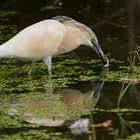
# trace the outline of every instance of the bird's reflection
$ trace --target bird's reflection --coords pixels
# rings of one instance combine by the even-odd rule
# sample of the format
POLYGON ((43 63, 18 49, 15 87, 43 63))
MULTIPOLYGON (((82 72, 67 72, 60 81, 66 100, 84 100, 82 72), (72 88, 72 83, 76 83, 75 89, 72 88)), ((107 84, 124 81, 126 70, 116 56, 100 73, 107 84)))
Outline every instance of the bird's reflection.
POLYGON ((104 81, 100 81, 98 82, 92 82, 92 89, 84 93, 79 90, 75 89, 68 89, 70 88, 64 89, 58 89, 50 90, 53 94, 48 94, 48 91, 47 91, 43 93, 36 93, 40 95, 40 96, 33 97, 25 99, 12 105, 11 104, 10 111, 9 111, 11 115, 16 115, 23 116, 25 122, 32 123, 39 125, 46 126, 62 126, 66 124, 66 122, 74 122, 71 124, 69 124, 70 128, 75 128, 79 123, 77 122, 80 122, 80 127, 78 126, 80 128, 84 126, 84 130, 86 130, 86 128, 87 124, 84 124, 88 122, 88 119, 82 121, 81 116, 89 113, 91 109, 92 108, 96 105, 100 97, 100 94, 104 84, 104 81), (84 122, 84 123, 83 126, 81 122, 84 122), (75 121, 76 125, 74 123, 75 121))

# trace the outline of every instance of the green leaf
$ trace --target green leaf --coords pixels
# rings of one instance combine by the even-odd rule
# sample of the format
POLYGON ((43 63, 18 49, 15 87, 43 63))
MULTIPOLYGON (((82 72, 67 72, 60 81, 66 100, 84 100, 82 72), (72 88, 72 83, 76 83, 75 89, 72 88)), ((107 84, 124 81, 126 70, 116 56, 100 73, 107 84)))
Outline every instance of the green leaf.
POLYGON ((125 87, 125 83, 123 83, 121 90, 119 94, 119 96, 117 105, 119 108, 120 104, 120 103, 124 95, 129 87, 131 83, 131 80, 125 87))

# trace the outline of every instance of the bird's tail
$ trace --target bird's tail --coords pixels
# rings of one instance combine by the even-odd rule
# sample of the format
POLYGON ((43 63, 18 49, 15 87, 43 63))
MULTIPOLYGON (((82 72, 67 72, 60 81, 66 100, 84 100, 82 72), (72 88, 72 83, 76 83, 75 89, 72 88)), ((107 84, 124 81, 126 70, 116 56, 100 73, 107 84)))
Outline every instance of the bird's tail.
POLYGON ((8 57, 9 56, 9 52, 10 50, 8 46, 7 47, 7 43, 3 43, 5 44, 0 45, 0 57, 8 57))

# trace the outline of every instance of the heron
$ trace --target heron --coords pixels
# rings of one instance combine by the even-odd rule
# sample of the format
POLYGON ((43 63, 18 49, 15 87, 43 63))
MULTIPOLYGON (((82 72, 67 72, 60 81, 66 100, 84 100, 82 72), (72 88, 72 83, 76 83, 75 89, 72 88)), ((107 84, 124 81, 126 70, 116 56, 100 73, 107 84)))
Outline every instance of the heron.
POLYGON ((46 65, 47 65, 48 69, 48 73, 51 74, 52 64, 52 57, 61 54, 71 51, 75 49, 81 45, 83 45, 91 47, 98 55, 101 59, 104 67, 108 67, 109 65, 109 61, 106 55, 105 56, 98 42, 98 40, 94 32, 87 26, 69 17, 65 16, 56 16, 51 19, 47 19, 36 23, 27 27, 18 33, 13 37, 9 40, 0 46, 0 56, 1 58, 10 57, 15 57, 28 58, 36 61, 37 60, 43 60, 46 65))

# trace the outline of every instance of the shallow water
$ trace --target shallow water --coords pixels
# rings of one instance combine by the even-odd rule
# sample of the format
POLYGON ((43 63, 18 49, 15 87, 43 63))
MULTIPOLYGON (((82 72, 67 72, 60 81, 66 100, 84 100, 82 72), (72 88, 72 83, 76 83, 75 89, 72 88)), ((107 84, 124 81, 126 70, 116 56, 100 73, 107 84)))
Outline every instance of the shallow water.
POLYGON ((32 3, 26 0, 22 1, 14 1, 7 3, 1 2, 0 19, 0 42, 2 43, 9 39, 17 32, 27 26, 37 21, 58 15, 67 15, 76 19, 84 23, 93 29, 96 33, 100 43, 105 53, 110 53, 110 67, 103 72, 101 62, 91 49, 83 46, 67 54, 58 56, 53 59, 53 63, 52 76, 48 76, 46 67, 40 60, 33 69, 31 77, 27 76, 31 62, 30 60, 16 59, 1 59, 0 64, 0 139, 85 139, 94 139, 105 139, 109 140, 124 139, 139 139, 140 125, 140 86, 139 82, 140 74, 140 62, 136 61, 134 69, 132 69, 128 61, 129 52, 136 50, 135 44, 139 45, 140 39, 140 26, 139 28, 140 19, 138 13, 140 8, 139 0, 135 1, 110 1, 101 3, 94 1, 78 3, 74 1, 69 2, 63 1, 61 6, 61 1, 48 2, 46 5, 45 1, 41 3, 35 2, 31 10, 32 3), (10 9, 8 8, 14 5, 14 8, 10 8, 13 12, 6 12, 10 9), (73 9, 73 4, 77 4, 77 8, 73 9), (128 84, 129 85, 127 90, 122 94, 128 84))
POLYGON ((34 91, 32 92, 26 91, 14 92, 16 91, 9 92, 5 92, 0 94, 1 106, 1 123, 3 127, 1 129, 1 138, 5 138, 11 135, 11 138, 19 137, 23 140, 25 136, 29 139, 31 134, 33 140, 37 137, 42 139, 48 136, 54 138, 56 137, 70 139, 77 138, 75 139, 80 139, 82 134, 83 137, 84 135, 84 139, 88 139, 96 137, 98 139, 112 139, 115 137, 125 138, 125 137, 139 132, 140 102, 139 93, 140 87, 138 83, 138 85, 132 84, 127 91, 123 97, 120 103, 118 104, 119 93, 123 83, 119 82, 106 82, 102 81, 98 82, 90 81, 83 82, 79 82, 66 87, 52 88, 52 86, 43 90, 34 91))

